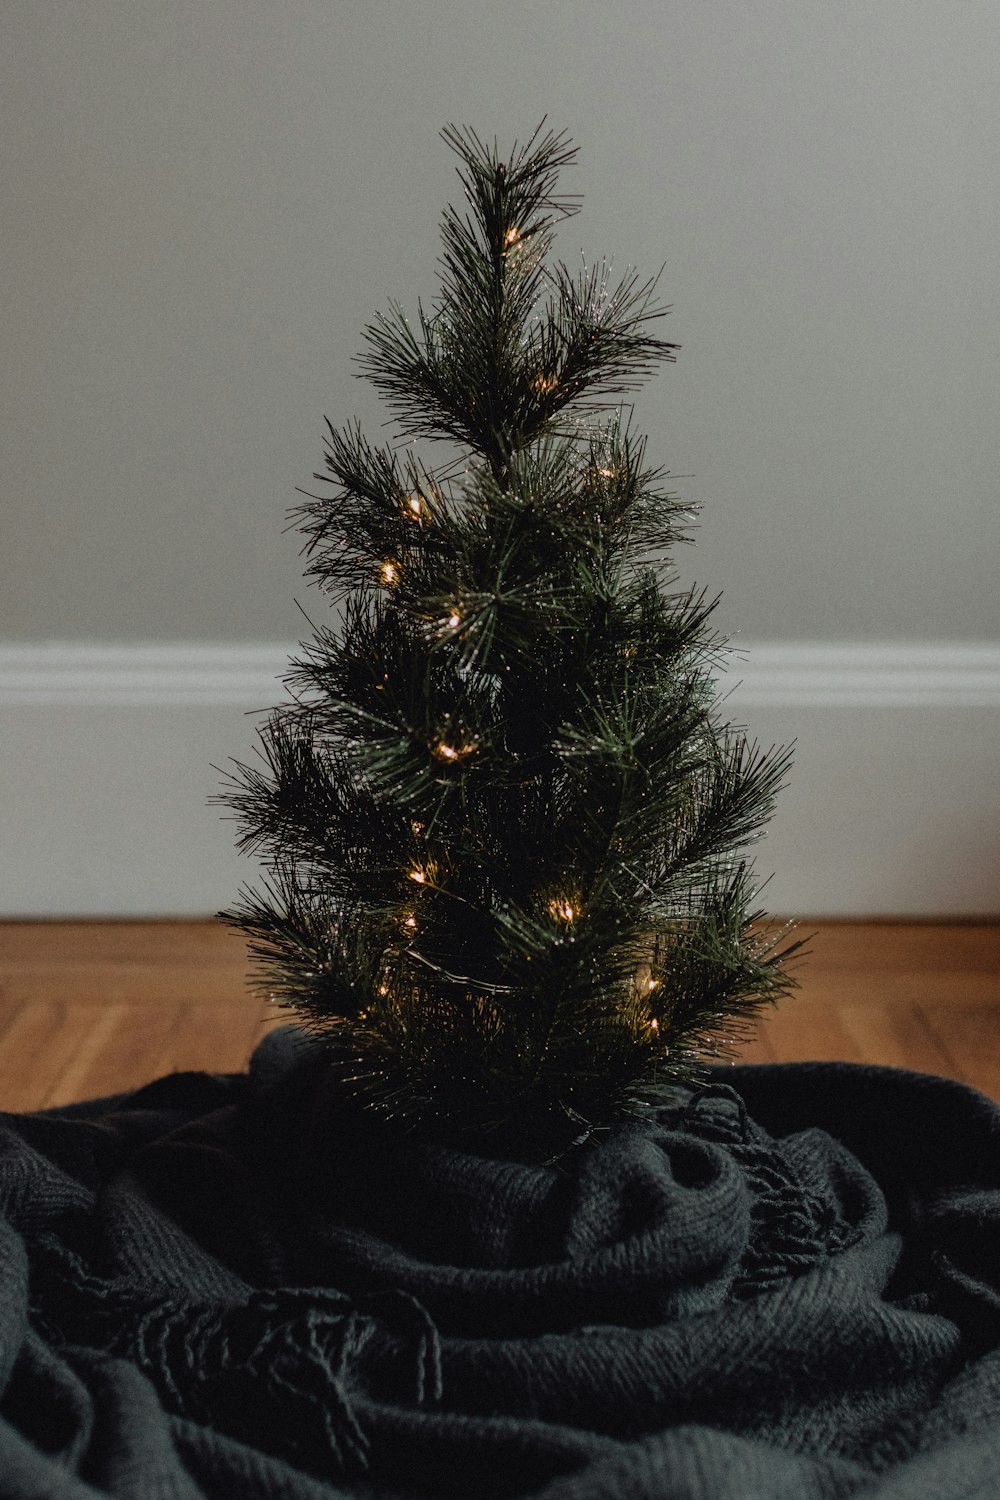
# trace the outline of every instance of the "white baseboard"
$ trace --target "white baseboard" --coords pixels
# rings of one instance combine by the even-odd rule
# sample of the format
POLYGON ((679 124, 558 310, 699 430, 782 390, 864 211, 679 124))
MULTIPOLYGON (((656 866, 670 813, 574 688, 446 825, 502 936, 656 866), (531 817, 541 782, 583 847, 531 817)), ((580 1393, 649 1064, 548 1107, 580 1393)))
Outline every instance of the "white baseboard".
POLYGON ((749 705, 800 705, 834 707, 1000 707, 1000 645, 963 643, 773 643, 745 646, 734 641, 732 665, 728 675, 742 680, 736 694, 749 705))
POLYGON ((293 647, 271 643, 164 642, 141 644, 74 644, 55 643, 0 643, 0 708, 11 706, 107 707, 147 706, 166 707, 206 705, 256 707, 276 701, 277 683, 293 647))
MULTIPOLYGON (((208 803, 221 778, 211 767, 252 753, 256 712, 277 703, 291 645, 163 642, 144 645, 70 644, 0 644, 0 916, 204 916, 228 903, 255 867, 233 854, 233 825, 208 803)), ((1000 784, 995 747, 1000 741, 1000 644, 799 643, 754 645, 738 642, 725 682, 725 713, 764 744, 796 742, 794 769, 756 863, 761 877, 775 871, 764 898, 775 912, 816 916, 980 916, 1000 913, 1000 784)))

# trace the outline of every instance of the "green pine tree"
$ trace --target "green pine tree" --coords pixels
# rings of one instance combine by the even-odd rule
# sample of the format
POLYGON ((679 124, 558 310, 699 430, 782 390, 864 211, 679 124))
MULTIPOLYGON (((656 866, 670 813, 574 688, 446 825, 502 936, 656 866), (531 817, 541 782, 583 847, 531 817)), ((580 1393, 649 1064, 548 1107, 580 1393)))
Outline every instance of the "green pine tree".
POLYGON ((690 1079, 757 1008, 788 990, 786 935, 761 924, 745 847, 759 836, 788 763, 786 752, 764 752, 715 717, 713 675, 724 654, 705 593, 679 588, 668 558, 692 512, 664 487, 622 414, 620 397, 677 347, 654 336, 654 285, 630 273, 613 285, 605 266, 576 274, 548 260, 556 224, 579 207, 556 189, 558 173, 575 155, 564 136, 541 131, 505 159, 470 131, 448 127, 442 136, 460 159, 466 206, 444 212, 441 295, 411 322, 396 304, 365 331, 364 374, 384 396, 403 438, 444 441, 447 458, 431 469, 411 444, 373 447, 357 425, 328 432, 324 494, 297 508, 311 575, 340 607, 336 625, 320 629, 288 673, 289 699, 266 723, 260 765, 237 765, 225 796, 242 822, 242 848, 263 854, 270 875, 225 917, 244 930, 265 989, 323 1041, 344 1095, 405 1123, 491 1150, 542 1155, 616 1118, 646 1110, 672 1081, 690 1079))

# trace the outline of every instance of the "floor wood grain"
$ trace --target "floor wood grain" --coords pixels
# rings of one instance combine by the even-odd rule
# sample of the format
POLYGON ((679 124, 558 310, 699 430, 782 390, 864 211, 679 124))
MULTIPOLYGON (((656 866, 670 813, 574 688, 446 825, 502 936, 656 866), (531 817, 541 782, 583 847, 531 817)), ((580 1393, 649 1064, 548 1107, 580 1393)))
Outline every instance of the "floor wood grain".
MULTIPOLYGON (((165 1073, 190 1069, 223 1072, 241 1071, 265 1028, 291 1019, 249 990, 242 938, 217 922, 13 922, 0 923, 0 1108, 15 1111, 43 1108, 127 1090, 165 1073)), ((740 1061, 848 1060, 906 1067, 957 1078, 1000 1100, 1000 923, 800 923, 801 932, 813 934, 798 970, 800 990, 761 1020, 754 1039, 733 1054, 740 1061)))

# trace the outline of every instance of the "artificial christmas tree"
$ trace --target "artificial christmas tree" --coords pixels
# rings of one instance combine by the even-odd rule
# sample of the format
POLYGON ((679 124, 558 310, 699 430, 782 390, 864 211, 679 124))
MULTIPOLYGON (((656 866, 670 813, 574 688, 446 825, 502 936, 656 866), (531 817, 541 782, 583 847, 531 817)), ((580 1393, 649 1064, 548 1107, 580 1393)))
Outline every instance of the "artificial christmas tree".
POLYGON ((311 576, 343 607, 339 628, 321 629, 289 678, 296 698, 275 712, 263 734, 264 767, 241 766, 231 798, 244 824, 243 847, 264 854, 273 878, 230 917, 248 933, 268 992, 301 1013, 324 1043, 330 1066, 370 1109, 497 1151, 546 1155, 591 1129, 647 1108, 757 1008, 786 990, 789 946, 762 931, 743 848, 757 837, 787 762, 715 721, 713 671, 723 654, 705 594, 677 588, 668 560, 688 518, 614 403, 675 346, 652 334, 654 284, 548 263, 556 224, 578 205, 558 192, 557 177, 575 155, 563 136, 540 132, 505 159, 468 130, 443 132, 458 157, 467 206, 445 212, 442 294, 412 325, 397 305, 367 329, 363 371, 389 402, 403 439, 447 441, 445 466, 428 467, 413 448, 372 447, 357 426, 330 432, 324 475, 331 489, 299 509, 311 576))

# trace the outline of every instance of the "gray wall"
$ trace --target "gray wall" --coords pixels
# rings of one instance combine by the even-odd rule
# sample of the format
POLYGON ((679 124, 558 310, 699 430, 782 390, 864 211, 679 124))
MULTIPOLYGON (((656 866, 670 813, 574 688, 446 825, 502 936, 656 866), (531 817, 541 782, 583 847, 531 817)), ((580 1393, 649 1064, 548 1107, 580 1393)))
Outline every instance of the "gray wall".
POLYGON ((0 640, 285 640, 300 633, 297 540, 281 534, 285 511, 320 459, 323 420, 360 415, 377 436, 378 404, 350 371, 361 325, 390 296, 433 294, 439 208, 457 186, 438 128, 451 119, 507 141, 546 114, 579 143, 579 165, 564 184, 585 194, 584 213, 563 230, 560 248, 663 272, 680 358, 637 398, 636 424, 705 514, 686 572, 726 592, 719 623, 754 640, 993 640, 997 633, 998 306, 996 249, 1000 236, 1000 9, 994 0, 637 0, 620 4, 372 0, 4 0, 0 81, 3 231, 3 467, 0 640))
POLYGON ((0 915, 199 915, 230 902, 249 869, 234 854, 232 825, 207 805, 227 758, 252 755, 257 710, 282 696, 276 678, 304 624, 295 601, 322 619, 323 601, 302 583, 296 535, 283 533, 286 512, 321 461, 324 416, 341 425, 356 413, 376 438, 385 413, 351 369, 362 327, 389 298, 434 297, 440 207, 459 190, 439 128, 452 120, 509 143, 547 116, 580 146, 564 187, 584 193, 584 212, 561 231, 561 253, 658 269, 681 357, 636 397, 635 427, 703 513, 696 546, 681 553, 685 578, 724 592, 717 623, 749 648, 728 708, 765 742, 797 740, 796 763, 759 863, 772 910, 823 915, 980 915, 1000 911, 1000 631, 997 618, 1000 337, 1000 6, 996 0, 504 0, 0 0, 0 272, 3 294, 0 424, 0 915))

